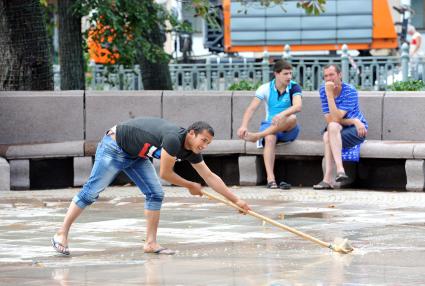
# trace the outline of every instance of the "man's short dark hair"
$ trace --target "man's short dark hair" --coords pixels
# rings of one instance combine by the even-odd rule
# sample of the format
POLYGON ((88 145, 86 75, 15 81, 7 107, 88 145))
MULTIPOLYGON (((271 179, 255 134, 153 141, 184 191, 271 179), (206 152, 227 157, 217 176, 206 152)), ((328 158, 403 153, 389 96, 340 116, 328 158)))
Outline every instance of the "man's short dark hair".
POLYGON ((290 63, 284 60, 277 60, 274 65, 273 70, 275 73, 279 73, 283 70, 292 70, 293 67, 292 66, 290 63))
POLYGON ((323 70, 325 70, 331 67, 334 67, 335 70, 338 74, 341 73, 341 69, 340 69, 339 65, 335 64, 328 64, 324 66, 323 70))
POLYGON ((203 121, 197 121, 190 125, 187 129, 188 131, 193 130, 194 130, 196 136, 197 135, 205 130, 212 136, 214 136, 214 129, 207 123, 203 121))

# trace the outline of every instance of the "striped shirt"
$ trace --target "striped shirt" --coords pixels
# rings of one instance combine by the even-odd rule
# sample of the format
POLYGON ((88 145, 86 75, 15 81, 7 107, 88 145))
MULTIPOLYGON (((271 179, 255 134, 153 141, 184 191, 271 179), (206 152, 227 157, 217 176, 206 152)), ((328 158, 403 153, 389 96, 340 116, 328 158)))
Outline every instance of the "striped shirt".
MULTIPOLYGON (((350 84, 342 83, 342 88, 339 96, 335 98, 335 103, 338 109, 346 112, 344 119, 351 119, 356 118, 360 120, 364 124, 366 129, 368 129, 368 125, 366 120, 360 110, 358 100, 358 93, 356 89, 350 84)), ((319 90, 322 107, 323 114, 328 114, 330 113, 325 90, 325 86, 323 84, 319 90)))

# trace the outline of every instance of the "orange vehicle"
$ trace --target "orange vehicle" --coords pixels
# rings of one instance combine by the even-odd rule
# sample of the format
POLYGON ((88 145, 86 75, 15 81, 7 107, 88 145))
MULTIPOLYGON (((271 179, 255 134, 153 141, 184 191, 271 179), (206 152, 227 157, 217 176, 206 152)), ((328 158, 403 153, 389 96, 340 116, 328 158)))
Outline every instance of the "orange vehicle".
MULTIPOLYGON (((325 12, 317 16, 305 14, 304 10, 296 7, 297 1, 286 0, 280 5, 270 5, 266 7, 258 2, 247 2, 243 4, 239 1, 223 0, 221 4, 222 13, 222 40, 220 44, 222 51, 229 53, 244 52, 262 52, 266 50, 270 52, 281 52, 286 44, 290 45, 292 51, 340 50, 343 44, 347 44, 350 49, 364 50, 379 49, 393 49, 398 47, 398 39, 389 4, 387 0, 327 0, 325 6, 325 12)), ((211 50, 217 51, 217 40, 207 36, 204 43, 211 50)))

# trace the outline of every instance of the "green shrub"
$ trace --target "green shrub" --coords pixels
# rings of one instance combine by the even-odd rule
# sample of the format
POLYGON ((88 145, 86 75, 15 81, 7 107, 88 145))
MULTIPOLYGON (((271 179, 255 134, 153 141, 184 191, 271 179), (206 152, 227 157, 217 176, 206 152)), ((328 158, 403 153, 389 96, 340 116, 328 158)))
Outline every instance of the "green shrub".
POLYGON ((261 82, 254 83, 254 82, 246 80, 242 80, 233 84, 227 89, 232 91, 247 90, 247 91, 256 90, 261 84, 261 82))
POLYGON ((401 81, 393 83, 393 84, 388 86, 387 88, 388 90, 397 91, 418 91, 425 90, 425 83, 421 80, 416 80, 410 79, 406 81, 401 81))

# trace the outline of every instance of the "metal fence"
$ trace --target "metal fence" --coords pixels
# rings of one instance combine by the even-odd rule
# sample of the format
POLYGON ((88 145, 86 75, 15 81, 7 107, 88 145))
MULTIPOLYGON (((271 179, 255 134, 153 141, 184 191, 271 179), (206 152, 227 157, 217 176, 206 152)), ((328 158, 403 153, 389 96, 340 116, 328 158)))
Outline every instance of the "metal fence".
MULTIPOLYGON (((373 57, 351 57, 348 53, 347 46, 343 46, 340 57, 301 57, 291 56, 290 47, 286 46, 282 57, 293 64, 294 80, 301 84, 304 90, 317 90, 322 82, 322 68, 329 63, 335 63, 341 66, 343 80, 352 84, 362 90, 385 90, 387 86, 397 81, 403 81, 409 78, 422 79, 422 72, 425 68, 425 58, 409 59, 408 44, 403 44, 401 56, 373 57)), ((230 61, 221 64, 219 57, 215 62, 209 58, 202 64, 173 64, 169 65, 174 90, 226 90, 233 84, 243 80, 255 83, 261 83, 269 81, 273 74, 271 60, 267 52, 264 52, 262 62, 248 62, 246 59, 237 63, 230 61)), ((131 69, 120 66, 107 66, 92 64, 86 77, 86 88, 90 90, 143 90, 142 73, 138 64, 131 69)), ((59 68, 57 65, 54 69, 55 81, 55 89, 60 89, 60 77, 59 68)))

